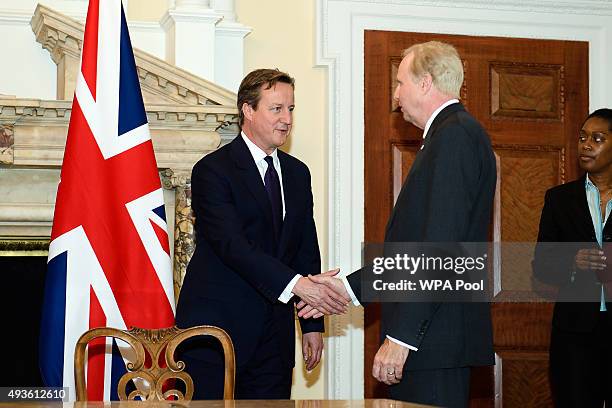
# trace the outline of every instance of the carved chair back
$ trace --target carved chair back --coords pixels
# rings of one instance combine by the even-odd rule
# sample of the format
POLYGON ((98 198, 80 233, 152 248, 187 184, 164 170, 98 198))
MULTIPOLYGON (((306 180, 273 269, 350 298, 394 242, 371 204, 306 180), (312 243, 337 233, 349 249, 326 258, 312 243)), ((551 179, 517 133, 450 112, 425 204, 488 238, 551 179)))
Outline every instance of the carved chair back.
POLYGON ((85 380, 85 353, 88 343, 94 339, 102 337, 112 337, 122 340, 127 343, 135 355, 134 360, 126 363, 127 372, 120 379, 118 385, 118 393, 120 400, 133 400, 137 398, 148 401, 165 400, 172 396, 179 400, 192 400, 194 387, 192 378, 185 370, 185 363, 181 361, 175 361, 174 355, 177 348, 183 341, 196 336, 212 336, 218 339, 223 347, 225 362, 224 399, 230 400, 234 398, 235 364, 235 356, 232 340, 224 330, 214 326, 198 326, 185 329, 180 329, 176 327, 157 329, 149 329, 133 328, 129 330, 123 330, 105 327, 90 329, 80 337, 75 348, 74 370, 75 374, 77 401, 87 401, 87 394, 85 380), (127 395, 126 388, 130 380, 141 379, 147 384, 142 384, 127 395), (165 390, 162 388, 178 384, 178 379, 185 384, 185 392, 174 388, 165 390), (163 352, 165 366, 159 362, 163 352), (150 364, 144 364, 147 354, 150 360, 150 364), (174 379, 174 383, 167 381, 174 379))

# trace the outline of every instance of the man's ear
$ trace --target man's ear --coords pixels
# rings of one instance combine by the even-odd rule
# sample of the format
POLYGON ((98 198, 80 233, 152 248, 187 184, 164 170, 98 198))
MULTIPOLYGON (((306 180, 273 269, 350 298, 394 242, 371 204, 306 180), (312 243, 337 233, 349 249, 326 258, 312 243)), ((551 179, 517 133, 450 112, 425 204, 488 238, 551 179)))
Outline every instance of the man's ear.
POLYGON ((420 86, 424 94, 427 94, 431 89, 433 85, 433 80, 431 74, 427 73, 421 78, 420 82, 420 86))
POLYGON ((244 116, 244 118, 249 119, 247 120, 252 121, 254 109, 253 110, 252 106, 245 102, 242 106, 242 112, 244 116))

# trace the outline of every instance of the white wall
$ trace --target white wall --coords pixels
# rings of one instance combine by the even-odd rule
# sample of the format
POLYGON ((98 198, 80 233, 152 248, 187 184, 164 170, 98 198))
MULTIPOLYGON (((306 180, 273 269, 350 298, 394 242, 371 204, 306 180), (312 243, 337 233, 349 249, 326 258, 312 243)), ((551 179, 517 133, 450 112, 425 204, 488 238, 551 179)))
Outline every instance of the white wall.
POLYGON ((56 66, 50 57, 48 52, 39 44, 35 42, 34 35, 29 25, 29 17, 22 15, 0 15, 0 36, 3 40, 0 44, 0 53, 2 61, 0 65, 0 94, 11 95, 28 98, 56 99, 56 66))

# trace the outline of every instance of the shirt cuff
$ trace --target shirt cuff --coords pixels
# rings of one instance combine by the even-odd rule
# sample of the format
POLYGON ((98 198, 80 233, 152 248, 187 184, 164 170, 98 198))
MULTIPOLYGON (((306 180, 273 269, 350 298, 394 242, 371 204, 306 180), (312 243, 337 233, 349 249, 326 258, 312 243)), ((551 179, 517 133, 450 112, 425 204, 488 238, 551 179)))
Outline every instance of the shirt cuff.
POLYGON ((302 276, 300 274, 296 274, 286 287, 281 294, 278 299, 281 302, 286 304, 293 296, 292 290, 298 281, 302 276))
POLYGON ((386 335, 386 338, 393 342, 409 349, 413 351, 418 351, 418 348, 415 347, 405 343, 392 337, 388 335, 386 335))
POLYGON ((359 306, 361 305, 357 298, 356 297, 346 277, 342 276, 340 278, 345 287, 346 290, 350 297, 352 302, 355 306, 359 306))

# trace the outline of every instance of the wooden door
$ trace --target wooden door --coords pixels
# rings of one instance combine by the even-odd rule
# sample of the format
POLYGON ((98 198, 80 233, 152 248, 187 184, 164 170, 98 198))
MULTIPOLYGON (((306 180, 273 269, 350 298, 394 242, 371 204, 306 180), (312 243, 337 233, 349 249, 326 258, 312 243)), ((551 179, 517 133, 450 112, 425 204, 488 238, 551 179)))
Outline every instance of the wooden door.
MULTIPOLYGON (((433 40, 451 43, 458 49, 464 65, 465 78, 461 93, 462 102, 488 131, 497 158, 498 184, 491 227, 491 239, 500 242, 523 242, 536 240, 540 213, 547 188, 577 178, 577 133, 588 112, 588 43, 580 42, 374 31, 365 32, 365 238, 367 242, 382 242, 387 219, 422 138, 422 131, 403 120, 402 115, 392 99, 396 74, 403 50, 413 44, 433 40)), ((530 303, 492 303, 496 367, 473 369, 471 396, 471 407, 522 407, 551 406, 548 372, 548 353, 552 304, 530 303)), ((365 398, 384 396, 384 389, 370 376, 373 358, 379 346, 379 306, 371 305, 365 309, 365 398)), ((500 279, 499 268, 493 273, 502 295, 510 296, 530 290, 530 272, 528 267, 510 282, 500 279)))

